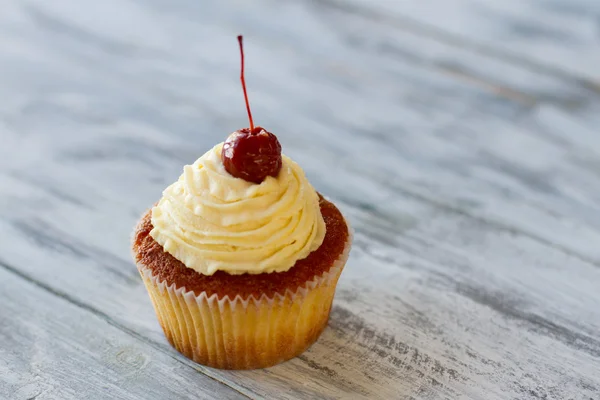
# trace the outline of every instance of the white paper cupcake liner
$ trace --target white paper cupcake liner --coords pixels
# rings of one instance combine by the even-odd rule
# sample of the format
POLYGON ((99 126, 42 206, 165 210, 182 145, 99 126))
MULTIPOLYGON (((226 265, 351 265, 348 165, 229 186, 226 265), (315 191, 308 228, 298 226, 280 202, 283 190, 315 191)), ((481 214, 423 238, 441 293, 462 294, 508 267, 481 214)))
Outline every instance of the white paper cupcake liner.
POLYGON ((204 292, 198 295, 174 284, 168 285, 152 274, 152 270, 138 262, 137 266, 148 291, 159 321, 169 342, 180 352, 200 364, 222 369, 248 369, 268 367, 297 356, 315 342, 327 323, 337 282, 350 253, 352 238, 352 231, 348 223, 349 234, 344 250, 328 271, 312 279, 294 291, 288 290, 269 297, 265 293, 257 299, 254 295, 244 298, 239 295, 232 299, 228 296, 220 298, 215 294, 209 296, 204 292))

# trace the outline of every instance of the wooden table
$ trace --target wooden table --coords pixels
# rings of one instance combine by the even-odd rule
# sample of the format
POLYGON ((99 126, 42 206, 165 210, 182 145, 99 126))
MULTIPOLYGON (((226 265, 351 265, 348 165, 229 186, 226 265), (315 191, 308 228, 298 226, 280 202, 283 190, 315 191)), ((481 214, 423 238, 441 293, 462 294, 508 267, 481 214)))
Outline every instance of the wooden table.
POLYGON ((596 0, 433 0, 407 1, 335 0, 291 1, 104 0, 2 0, 0 12, 0 399, 317 399, 600 399, 600 3, 596 0), (351 258, 341 278, 328 329, 311 349, 298 358, 267 370, 223 371, 197 366, 167 344, 130 255, 129 235, 137 219, 187 165, 234 130, 248 125, 239 80, 238 32, 246 35, 247 77, 255 120, 278 135, 286 153, 301 164, 315 187, 342 207, 357 232, 351 258))

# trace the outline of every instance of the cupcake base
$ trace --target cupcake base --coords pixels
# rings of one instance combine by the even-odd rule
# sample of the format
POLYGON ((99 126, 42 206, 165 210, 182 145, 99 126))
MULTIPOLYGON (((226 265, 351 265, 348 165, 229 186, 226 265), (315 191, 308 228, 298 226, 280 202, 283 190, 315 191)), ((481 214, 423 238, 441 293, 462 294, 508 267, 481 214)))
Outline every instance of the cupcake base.
POLYGON ((351 228, 335 205, 320 196, 320 207, 327 231, 322 245, 286 272, 232 275, 219 271, 210 276, 200 274, 186 266, 164 250, 150 235, 152 227, 150 210, 140 221, 134 232, 132 243, 133 255, 166 337, 175 348, 190 359, 207 366, 225 369, 251 369, 268 367, 297 356, 315 342, 327 324, 336 285, 349 254, 352 240, 351 228))
POLYGON ((209 296, 204 292, 198 295, 183 288, 177 288, 174 284, 168 285, 153 274, 152 270, 139 263, 138 268, 151 299, 160 323, 169 342, 185 356, 203 365, 223 369, 252 369, 269 367, 299 355, 315 342, 327 324, 337 282, 349 255, 351 239, 350 234, 342 253, 329 270, 307 282, 293 292, 289 290, 282 294, 277 293, 271 297, 264 295, 257 299, 254 295, 244 298, 237 296, 232 300, 227 296, 221 299, 215 294, 209 296))

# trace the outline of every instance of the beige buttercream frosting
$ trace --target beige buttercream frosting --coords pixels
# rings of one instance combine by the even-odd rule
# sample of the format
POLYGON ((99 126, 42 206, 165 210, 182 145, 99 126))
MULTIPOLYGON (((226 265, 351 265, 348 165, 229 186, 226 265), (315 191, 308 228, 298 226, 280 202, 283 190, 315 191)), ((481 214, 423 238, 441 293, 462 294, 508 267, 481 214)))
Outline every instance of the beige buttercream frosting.
POLYGON ((202 274, 211 275, 220 270, 232 274, 254 274, 286 271, 321 245, 325 235, 325 223, 320 211, 318 195, 307 179, 301 167, 286 156, 282 154, 283 166, 277 177, 268 177, 259 185, 232 176, 225 169, 221 160, 222 142, 206 153, 191 165, 186 165, 180 178, 163 192, 163 197, 152 210, 153 230, 149 233, 164 249, 188 267, 202 274))

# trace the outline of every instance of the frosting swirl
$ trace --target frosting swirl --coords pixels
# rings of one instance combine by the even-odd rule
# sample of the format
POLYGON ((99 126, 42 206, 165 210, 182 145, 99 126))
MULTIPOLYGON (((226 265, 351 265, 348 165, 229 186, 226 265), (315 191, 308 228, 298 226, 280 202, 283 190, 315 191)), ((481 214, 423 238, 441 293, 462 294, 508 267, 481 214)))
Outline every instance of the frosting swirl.
POLYGON ((269 176, 259 185, 231 176, 225 169, 221 160, 222 142, 206 153, 191 165, 186 165, 180 178, 163 192, 163 197, 152 210, 153 230, 149 233, 165 250, 187 266, 204 275, 211 275, 220 270, 232 274, 282 272, 291 268, 297 260, 305 258, 322 244, 325 234, 325 224, 320 211, 318 195, 307 179, 300 166, 284 155, 282 169, 276 178, 269 176))

